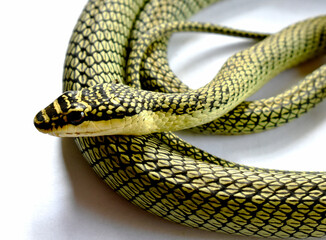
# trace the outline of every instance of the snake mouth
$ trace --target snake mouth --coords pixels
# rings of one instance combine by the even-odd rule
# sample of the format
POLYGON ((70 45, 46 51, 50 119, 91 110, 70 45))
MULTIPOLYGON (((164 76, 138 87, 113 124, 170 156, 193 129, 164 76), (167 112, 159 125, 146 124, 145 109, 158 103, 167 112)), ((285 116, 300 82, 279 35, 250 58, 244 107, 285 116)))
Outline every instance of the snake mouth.
MULTIPOLYGON (((78 125, 68 124, 59 124, 55 121, 51 121, 47 117, 46 113, 43 109, 35 116, 34 120, 34 124, 37 130, 45 134, 48 134, 52 136, 61 137, 79 137, 107 135, 112 135, 121 134, 121 130, 126 126, 116 119, 112 121, 103 121, 97 122, 89 121, 85 121, 78 125)), ((59 121, 60 119, 56 120, 59 121)))
POLYGON ((40 132, 54 136, 59 137, 91 137, 109 135, 142 135, 148 132, 148 133, 153 132, 149 125, 144 122, 142 118, 134 117, 128 117, 121 119, 114 119, 99 121, 85 121, 77 125, 70 124, 56 125, 55 121, 51 122, 39 122, 39 120, 43 120, 39 113, 35 118, 34 122, 36 127, 40 132))

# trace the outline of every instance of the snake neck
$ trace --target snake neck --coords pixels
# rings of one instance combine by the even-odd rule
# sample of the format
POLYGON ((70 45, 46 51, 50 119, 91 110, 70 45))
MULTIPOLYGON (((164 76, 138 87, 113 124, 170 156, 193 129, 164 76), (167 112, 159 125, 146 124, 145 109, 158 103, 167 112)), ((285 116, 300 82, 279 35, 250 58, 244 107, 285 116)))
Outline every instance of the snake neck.
POLYGON ((325 51, 326 47, 326 16, 295 24, 247 49, 240 52, 229 58, 213 81, 200 89, 179 94, 159 93, 134 88, 121 84, 100 84, 90 88, 75 92, 65 93, 53 103, 35 117, 35 125, 39 130, 60 136, 91 136, 120 134, 131 135, 142 135, 156 132, 173 131, 190 128, 209 122, 223 115, 235 107, 260 88, 269 80, 282 71, 325 51), (268 53, 266 46, 276 46, 280 47, 272 54, 268 53), (298 31, 298 38, 294 39, 290 33, 298 31), (302 51, 307 46, 311 46, 308 50, 302 51), (316 28, 321 25, 321 29, 316 28))

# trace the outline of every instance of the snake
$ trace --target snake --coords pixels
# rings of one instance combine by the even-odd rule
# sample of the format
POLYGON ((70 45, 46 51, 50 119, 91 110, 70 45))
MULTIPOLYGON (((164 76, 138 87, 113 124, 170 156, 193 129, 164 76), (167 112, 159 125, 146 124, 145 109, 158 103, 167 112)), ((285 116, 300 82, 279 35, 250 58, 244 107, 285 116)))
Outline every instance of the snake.
POLYGON ((39 131, 61 137, 73 137, 82 154, 99 177, 120 195, 148 212, 173 222, 200 229, 249 236, 288 238, 322 237, 326 235, 326 172, 304 172, 258 168, 234 163, 208 153, 186 142, 172 132, 183 128, 210 134, 245 134, 264 131, 284 124, 298 117, 322 101, 326 94, 326 65, 321 66, 289 89, 273 97, 252 101, 245 100, 279 73, 325 52, 326 48, 326 16, 319 16, 295 23, 274 34, 248 32, 214 24, 187 21, 189 17, 216 1, 212 0, 89 0, 78 20, 71 37, 65 59, 63 79, 63 93, 54 101, 35 116, 34 124, 39 131), (167 56, 168 41, 173 33, 185 31, 208 32, 255 39, 252 46, 235 54, 228 59, 211 82, 198 89, 189 89, 170 69, 167 56))

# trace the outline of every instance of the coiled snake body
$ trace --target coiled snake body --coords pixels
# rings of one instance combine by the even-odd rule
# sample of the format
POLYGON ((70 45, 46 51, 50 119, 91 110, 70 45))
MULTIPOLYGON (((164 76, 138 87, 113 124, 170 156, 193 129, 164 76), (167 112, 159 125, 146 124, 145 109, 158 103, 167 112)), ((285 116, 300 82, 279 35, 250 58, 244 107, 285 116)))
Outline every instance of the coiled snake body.
POLYGON ((326 82, 326 65, 322 66, 290 89, 274 97, 251 102, 243 101, 267 81, 280 72, 325 51, 326 47, 326 16, 317 17, 295 24, 273 35, 251 33, 208 24, 183 22, 188 17, 214 1, 194 0, 181 1, 169 0, 90 0, 81 15, 72 35, 65 62, 64 87, 65 93, 37 115, 34 120, 36 126, 40 131, 61 136, 77 136, 76 142, 82 153, 98 175, 113 189, 133 203, 154 214, 178 223, 207 230, 267 237, 294 238, 321 237, 326 234, 326 173, 297 172, 262 169, 236 164, 211 155, 185 142, 169 131, 195 127, 197 131, 234 134, 256 132, 282 125, 307 111, 324 98, 326 82), (179 81, 169 68, 166 53, 166 48, 169 34, 180 31, 206 31, 259 39, 264 39, 253 46, 234 55, 227 61, 212 82, 197 90, 191 90, 179 81))

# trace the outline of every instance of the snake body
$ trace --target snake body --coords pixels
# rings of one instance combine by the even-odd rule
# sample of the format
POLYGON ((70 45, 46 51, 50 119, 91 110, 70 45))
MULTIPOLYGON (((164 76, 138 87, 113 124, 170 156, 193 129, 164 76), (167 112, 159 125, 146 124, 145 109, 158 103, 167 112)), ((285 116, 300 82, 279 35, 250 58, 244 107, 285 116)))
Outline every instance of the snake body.
POLYGON ((280 72, 325 51, 326 47, 326 16, 321 16, 292 25, 278 33, 270 36, 243 32, 213 25, 183 22, 189 17, 214 1, 192 0, 185 1, 165 0, 136 1, 122 0, 89 0, 73 32, 66 56, 64 78, 64 93, 35 117, 35 124, 39 130, 61 136, 78 136, 75 140, 82 153, 98 175, 113 189, 131 202, 152 213, 174 222, 201 229, 246 235, 283 238, 290 237, 301 238, 326 236, 326 174, 322 172, 297 172, 262 169, 236 164, 211 155, 187 143, 172 133, 163 131, 197 127, 197 131, 231 133, 245 133, 261 131, 283 124, 309 110, 325 97, 326 73, 325 65, 316 70, 297 85, 277 96, 252 102, 242 102, 250 95, 257 90, 267 81, 280 72), (260 39, 264 39, 251 47, 236 54, 227 61, 212 82, 197 90, 191 90, 181 83, 169 68, 166 55, 167 38, 174 32, 191 30, 216 32, 260 39), (138 122, 138 127, 131 126, 126 133, 127 124, 138 122), (128 134, 148 134, 137 136, 128 134), (110 136, 106 134, 120 134, 110 136))

